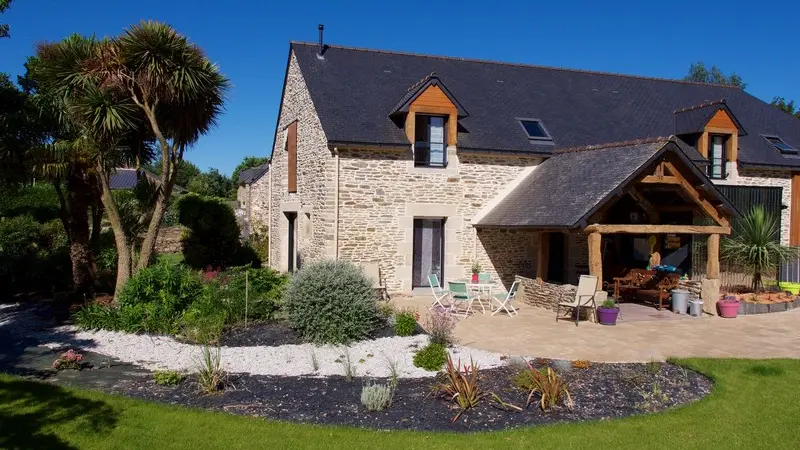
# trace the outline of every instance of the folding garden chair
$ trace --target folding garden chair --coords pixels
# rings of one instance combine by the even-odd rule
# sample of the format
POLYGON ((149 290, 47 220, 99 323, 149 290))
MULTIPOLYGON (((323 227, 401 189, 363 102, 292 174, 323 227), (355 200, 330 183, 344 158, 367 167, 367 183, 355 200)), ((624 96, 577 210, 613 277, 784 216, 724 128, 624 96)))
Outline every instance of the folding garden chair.
POLYGON ((441 302, 450 296, 450 291, 442 288, 437 274, 430 274, 428 277, 429 284, 433 293, 434 301, 428 309, 432 310, 437 307, 445 309, 450 309, 453 305, 449 303, 446 305, 441 302))
POLYGON ((505 292, 494 294, 493 297, 498 303, 500 303, 496 310, 492 314, 493 316, 502 311, 503 310, 507 312, 511 316, 517 315, 519 314, 515 307, 512 304, 516 294, 518 283, 518 281, 514 281, 510 289, 507 293, 505 292))
POLYGON ((561 308, 571 309, 575 309, 575 321, 577 327, 580 317, 580 312, 581 308, 591 307, 596 319, 596 313, 595 294, 597 287, 597 277, 589 275, 581 275, 579 281, 576 293, 573 301, 567 302, 562 302, 558 303, 556 313, 556 321, 559 321, 559 313, 561 308))
POLYGON ((449 287, 450 295, 453 301, 453 307, 455 308, 458 303, 465 303, 464 318, 466 318, 471 310, 475 298, 468 288, 466 282, 449 282, 449 287))
POLYGON ((381 278, 380 268, 378 263, 366 263, 362 265, 362 269, 365 274, 373 283, 373 288, 377 297, 381 300, 389 300, 390 298, 386 287, 381 278))

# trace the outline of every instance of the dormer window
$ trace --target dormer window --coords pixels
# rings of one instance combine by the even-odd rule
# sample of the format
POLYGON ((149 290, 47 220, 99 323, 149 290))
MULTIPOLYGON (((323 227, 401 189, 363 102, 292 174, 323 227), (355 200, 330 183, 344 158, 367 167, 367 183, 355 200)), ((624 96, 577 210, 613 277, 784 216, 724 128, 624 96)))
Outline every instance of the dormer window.
POLYGON ((783 141, 780 137, 774 136, 763 136, 768 141, 777 149, 783 154, 794 155, 798 154, 798 150, 783 141))
POLYGON ((553 139, 552 138, 544 127, 541 121, 537 119, 517 119, 525 132, 530 141, 540 143, 552 143, 553 139))
POLYGON ((415 166, 446 167, 446 126, 448 118, 444 116, 416 114, 415 121, 415 141, 414 152, 415 166))
POLYGON ((713 134, 709 136, 709 154, 708 177, 714 179, 722 179, 726 178, 726 164, 727 160, 726 147, 726 142, 729 137, 725 135, 713 134))

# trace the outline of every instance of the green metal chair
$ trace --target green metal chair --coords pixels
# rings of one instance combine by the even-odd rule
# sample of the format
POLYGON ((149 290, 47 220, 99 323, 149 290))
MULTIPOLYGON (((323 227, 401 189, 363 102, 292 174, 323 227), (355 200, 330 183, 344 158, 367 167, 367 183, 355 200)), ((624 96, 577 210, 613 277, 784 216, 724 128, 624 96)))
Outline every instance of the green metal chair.
POLYGON ((465 303, 464 316, 462 317, 466 318, 470 312, 475 299, 474 295, 470 292, 465 282, 448 282, 450 295, 454 303, 454 307, 459 303, 465 303))

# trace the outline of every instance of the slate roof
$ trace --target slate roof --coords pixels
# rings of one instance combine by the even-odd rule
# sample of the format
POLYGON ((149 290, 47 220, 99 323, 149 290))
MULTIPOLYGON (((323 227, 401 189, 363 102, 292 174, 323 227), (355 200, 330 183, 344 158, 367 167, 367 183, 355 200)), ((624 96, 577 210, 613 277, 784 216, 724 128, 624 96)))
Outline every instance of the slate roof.
MULTIPOLYGON (((116 168, 115 171, 111 175, 109 181, 110 188, 113 190, 126 189, 134 189, 137 183, 138 183, 137 170, 133 168, 116 168)), ((151 180, 155 182, 159 182, 159 177, 143 169, 139 169, 140 173, 145 175, 151 180)), ((172 191, 180 193, 187 192, 187 190, 181 186, 175 185, 172 191)))
POLYGON ((693 173, 693 177, 704 180, 711 196, 717 198, 725 204, 726 208, 736 214, 736 210, 679 149, 679 144, 673 137, 652 139, 577 148, 558 151, 532 171, 521 183, 508 194, 488 213, 475 223, 475 227, 514 227, 555 229, 584 227, 589 217, 666 152, 674 152, 693 173))
POLYGON ((269 163, 264 164, 259 166, 253 167, 243 170, 239 173, 239 177, 238 184, 251 184, 257 181, 267 173, 269 169, 269 163))
POLYGON ((412 86, 434 71, 470 116, 459 120, 459 150, 482 150, 550 154, 555 149, 670 135, 675 133, 675 111, 722 99, 747 131, 739 140, 739 157, 742 164, 800 167, 800 159, 786 158, 761 135, 777 135, 796 148, 800 148, 800 121, 735 87, 546 67, 330 46, 326 48, 323 59, 317 57, 318 45, 293 42, 291 48, 295 54, 326 136, 331 144, 374 144, 392 146, 410 146, 402 128, 388 116, 412 86), (530 142, 515 118, 539 118, 555 140, 555 146, 537 145, 530 142))
POLYGON ((735 124, 739 130, 739 135, 742 136, 747 134, 739 121, 727 105, 725 99, 719 101, 703 103, 703 104, 675 111, 675 125, 674 134, 700 133, 708 122, 717 112, 721 110, 725 111, 735 124))

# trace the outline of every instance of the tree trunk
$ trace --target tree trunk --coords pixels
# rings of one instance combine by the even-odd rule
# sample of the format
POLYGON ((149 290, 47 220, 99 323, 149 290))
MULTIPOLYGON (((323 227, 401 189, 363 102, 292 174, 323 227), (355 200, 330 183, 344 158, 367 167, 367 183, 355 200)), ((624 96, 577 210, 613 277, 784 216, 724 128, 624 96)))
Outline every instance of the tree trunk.
POLYGON ((62 194, 59 184, 55 187, 60 199, 62 216, 69 243, 69 252, 72 268, 72 274, 73 288, 76 294, 83 296, 91 296, 93 292, 95 277, 94 255, 90 246, 89 237, 89 206, 91 194, 86 172, 81 167, 70 167, 67 179, 67 196, 62 194))
MULTIPOLYGON (((159 192, 145 237, 141 247, 137 270, 147 267, 154 252, 158 235, 167 205, 167 200, 171 195, 177 175, 178 165, 171 163, 169 167, 165 172, 162 168, 162 188, 159 192)), ((182 160, 179 156, 178 161, 182 160)))
POLYGON ((102 201, 107 213, 110 225, 113 232, 118 256, 116 284, 114 296, 115 300, 119 300, 119 295, 132 274, 132 262, 131 239, 127 236, 123 227, 120 214, 112 195, 108 179, 108 175, 103 166, 102 161, 98 161, 97 168, 102 190, 102 201))

